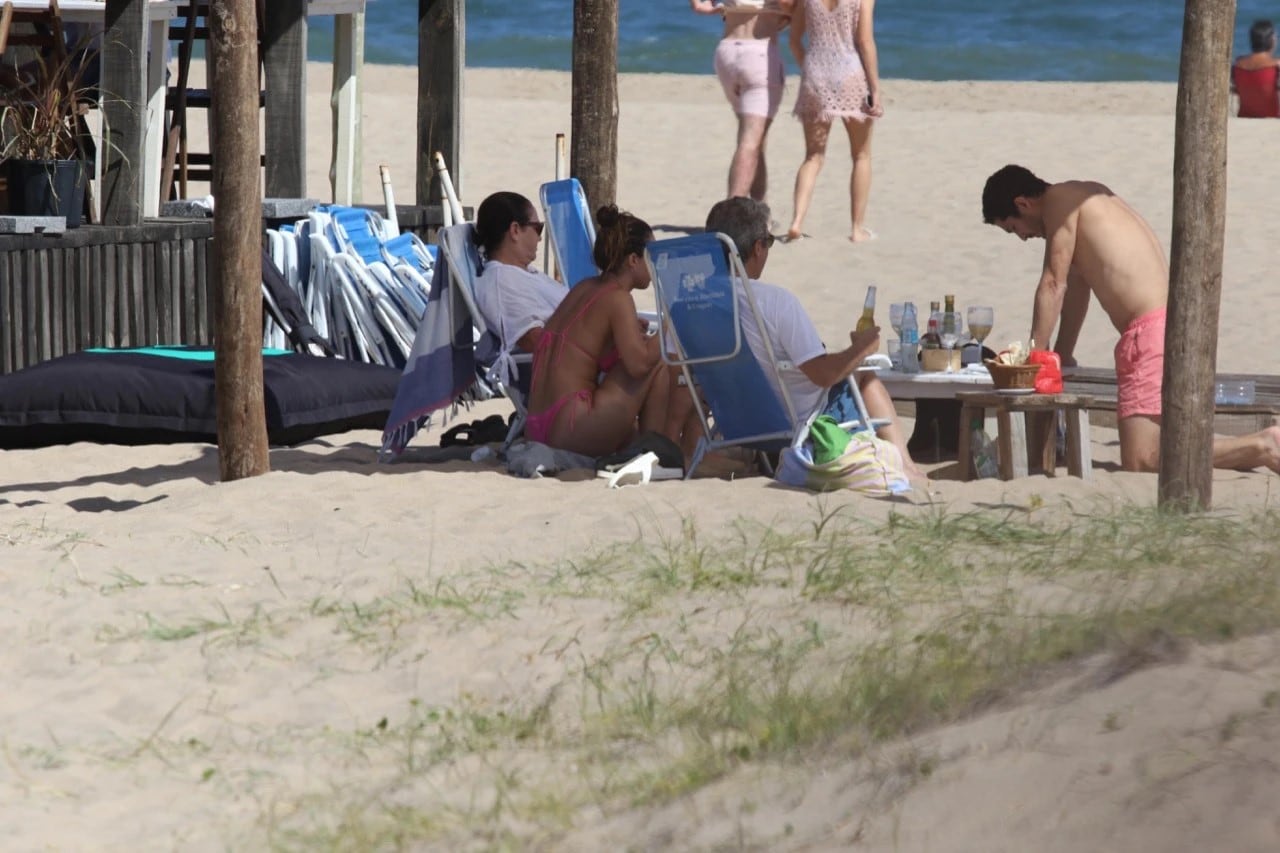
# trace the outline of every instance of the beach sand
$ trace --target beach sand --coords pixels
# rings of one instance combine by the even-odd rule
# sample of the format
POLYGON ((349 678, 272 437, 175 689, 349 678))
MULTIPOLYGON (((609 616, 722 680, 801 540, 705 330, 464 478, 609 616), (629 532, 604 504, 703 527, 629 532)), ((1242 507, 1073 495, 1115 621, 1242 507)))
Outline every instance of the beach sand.
MULTIPOLYGON (((863 601, 813 603, 786 581, 753 586, 739 596, 713 581, 652 593, 653 564, 593 586, 600 548, 659 551, 692 535, 713 551, 748 525, 804 530, 833 514, 877 524, 975 512, 1071 520, 1154 503, 1157 477, 1119 472, 1115 430, 1093 428, 1094 477, 957 483, 952 462, 926 466, 938 479, 899 502, 780 489, 763 477, 707 478, 612 491, 581 475, 523 481, 486 462, 426 463, 439 430, 420 435, 400 463, 376 465, 377 432, 359 431, 272 451, 269 476, 219 485, 216 449, 196 444, 131 448, 87 445, 0 453, 0 666, 7 684, 0 696, 0 834, 7 849, 600 849, 1137 850, 1270 850, 1280 846, 1280 782, 1272 747, 1279 736, 1280 634, 1182 647, 1118 674, 1113 661, 1090 657, 966 720, 868 748, 802 753, 795 761, 746 762, 681 795, 640 802, 601 796, 544 819, 528 807, 591 769, 514 740, 483 750, 508 708, 545 705, 564 728, 593 677, 634 686, 650 676, 650 657, 634 657, 654 636, 705 653, 748 629, 785 639, 812 632, 834 653, 885 633, 863 601)), ((869 223, 880 239, 855 247, 847 243, 847 149, 834 141, 807 225, 813 238, 774 248, 765 278, 794 289, 832 345, 846 338, 869 283, 878 284, 882 324, 890 301, 941 299, 996 307, 994 343, 1025 337, 1042 250, 980 223, 980 190, 987 173, 1018 161, 1050 180, 1081 176, 1107 182, 1145 215, 1168 247, 1174 88, 1171 84, 888 83, 885 119, 877 129, 869 223)), ((619 202, 667 233, 696 229, 723 188, 734 124, 713 77, 646 75, 621 79, 619 202)), ((1280 292, 1272 286, 1278 233, 1271 197, 1280 177, 1267 122, 1232 122, 1219 370, 1269 372, 1257 345, 1280 320, 1280 292)), ((552 173, 554 133, 569 131, 569 75, 552 72, 468 70, 460 190, 470 206, 498 188, 535 195, 552 173)), ((379 201, 377 164, 390 164, 401 203, 413 197, 413 69, 370 66, 364 100, 365 200, 379 201)), ((314 64, 308 84, 308 191, 327 199, 327 67, 314 64)), ((799 126, 783 115, 770 135, 770 199, 780 223, 790 216, 790 183, 802 152, 799 126)), ((1229 516, 1274 506, 1275 474, 1216 472, 1214 505, 1229 516)), ((1116 334, 1096 308, 1081 336, 1081 363, 1108 367, 1116 334)), ((1036 601, 1050 581, 1011 586, 1018 600, 1036 601)), ((959 587, 920 612, 983 592, 959 587)), ((675 692, 695 667, 681 676, 651 676, 675 692)), ((508 410, 490 400, 465 417, 508 410)))

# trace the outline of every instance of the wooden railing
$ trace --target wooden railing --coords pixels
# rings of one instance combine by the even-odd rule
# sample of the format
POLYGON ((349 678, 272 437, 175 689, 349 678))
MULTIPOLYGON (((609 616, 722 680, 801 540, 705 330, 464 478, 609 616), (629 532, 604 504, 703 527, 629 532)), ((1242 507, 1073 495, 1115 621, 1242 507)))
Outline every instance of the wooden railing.
POLYGON ((0 235, 0 373, 6 373, 64 354, 92 347, 125 347, 164 344, 208 345, 212 343, 211 245, 213 221, 156 221, 130 227, 83 226, 60 235, 0 235))

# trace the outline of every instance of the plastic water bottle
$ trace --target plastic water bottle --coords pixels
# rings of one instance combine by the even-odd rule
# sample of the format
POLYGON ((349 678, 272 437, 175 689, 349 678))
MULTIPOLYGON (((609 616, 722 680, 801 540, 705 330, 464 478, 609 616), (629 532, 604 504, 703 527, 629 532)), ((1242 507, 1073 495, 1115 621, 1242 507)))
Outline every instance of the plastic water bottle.
POLYGON ((978 417, 973 419, 969 427, 972 433, 970 446, 973 457, 972 462, 973 468, 978 478, 988 478, 997 476, 999 472, 997 458, 997 451, 992 441, 985 431, 982 417, 978 417))
POLYGON ((903 308, 901 342, 901 351, 902 371, 909 373, 919 372, 918 350, 919 340, 919 329, 915 305, 911 302, 906 302, 903 308))

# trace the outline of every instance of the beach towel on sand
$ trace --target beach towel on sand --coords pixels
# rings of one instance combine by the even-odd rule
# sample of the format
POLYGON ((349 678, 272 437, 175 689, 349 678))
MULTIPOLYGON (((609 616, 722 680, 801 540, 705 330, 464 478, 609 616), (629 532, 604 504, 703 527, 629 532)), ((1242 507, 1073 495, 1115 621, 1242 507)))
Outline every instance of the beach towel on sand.
POLYGON ((779 482, 816 491, 847 489, 878 497, 897 495, 910 490, 900 453, 893 444, 878 437, 869 430, 860 430, 850 433, 840 432, 849 437, 847 443, 832 435, 829 424, 822 423, 826 415, 815 420, 815 440, 807 440, 798 448, 787 447, 782 452, 776 478, 779 482))

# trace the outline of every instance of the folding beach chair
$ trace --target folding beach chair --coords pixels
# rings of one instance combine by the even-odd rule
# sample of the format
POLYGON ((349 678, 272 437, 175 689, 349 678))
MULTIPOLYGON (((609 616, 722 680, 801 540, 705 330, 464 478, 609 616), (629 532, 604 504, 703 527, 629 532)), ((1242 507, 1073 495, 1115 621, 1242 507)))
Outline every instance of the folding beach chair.
POLYGON ((527 414, 528 370, 523 378, 521 368, 532 363, 532 354, 515 351, 516 342, 503 340, 501 330, 490 328, 476 305, 476 284, 482 264, 474 238, 473 227, 469 222, 440 229, 437 239, 439 249, 437 265, 444 263, 458 299, 453 308, 467 311, 475 330, 475 360, 484 371, 484 379, 493 390, 511 400, 516 412, 504 444, 504 449, 522 433, 527 414))
POLYGON ((516 412, 503 447, 508 446, 522 431, 526 415, 525 395, 520 378, 519 366, 531 362, 531 356, 513 353, 503 344, 497 331, 490 328, 476 305, 475 286, 482 265, 469 222, 440 229, 437 237, 438 251, 426 306, 384 434, 380 459, 387 460, 399 454, 417 432, 429 423, 433 413, 459 404, 463 399, 488 399, 496 390, 511 399, 516 412))
MULTIPOLYGON (((766 452, 802 445, 817 412, 797 412, 785 389, 779 370, 792 366, 776 357, 766 334, 762 335, 768 356, 760 361, 743 339, 741 310, 751 310, 758 329, 765 329, 746 272, 731 240, 723 234, 706 233, 653 242, 645 249, 656 295, 659 318, 659 333, 664 361, 681 368, 689 387, 696 390, 692 397, 704 432, 685 475, 690 477, 707 452, 736 445, 766 452)), ((871 420, 853 377, 848 381, 860 418, 841 426, 882 425, 871 420)))
POLYGON ((592 258, 596 234, 584 191, 576 177, 542 184, 540 198, 551 248, 561 279, 569 288, 587 278, 598 275, 600 271, 592 258))

